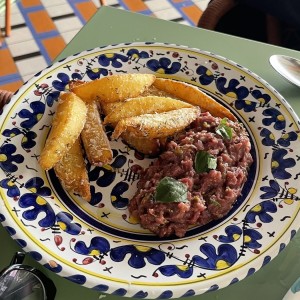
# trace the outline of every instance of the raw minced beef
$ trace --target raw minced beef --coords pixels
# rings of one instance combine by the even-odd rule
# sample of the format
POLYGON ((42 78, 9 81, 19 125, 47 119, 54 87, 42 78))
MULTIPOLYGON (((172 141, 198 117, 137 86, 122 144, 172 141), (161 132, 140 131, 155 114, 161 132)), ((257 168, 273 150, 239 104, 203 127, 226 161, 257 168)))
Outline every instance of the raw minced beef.
POLYGON ((243 185, 247 179, 248 171, 252 161, 250 140, 242 124, 228 120, 226 125, 232 128, 232 136, 229 140, 224 138, 215 131, 223 120, 214 117, 206 111, 185 131, 179 134, 167 143, 164 151, 148 168, 144 170, 138 183, 138 191, 131 200, 128 207, 130 214, 138 219, 142 227, 148 229, 160 237, 167 237, 174 234, 179 237, 183 237, 191 225, 203 225, 213 220, 220 219, 229 212, 240 193, 243 185), (188 201, 184 202, 162 202, 155 200, 154 196, 158 183, 165 177, 172 177, 186 185, 188 201), (198 151, 206 151, 217 159, 217 168, 198 174, 195 170, 195 156, 198 151))

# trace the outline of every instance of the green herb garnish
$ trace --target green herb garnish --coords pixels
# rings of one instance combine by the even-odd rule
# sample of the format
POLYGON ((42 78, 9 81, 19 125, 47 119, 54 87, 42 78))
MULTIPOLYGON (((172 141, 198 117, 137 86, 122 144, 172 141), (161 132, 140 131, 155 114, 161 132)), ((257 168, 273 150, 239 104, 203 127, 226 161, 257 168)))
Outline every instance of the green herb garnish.
POLYGON ((218 127, 216 129, 216 133, 222 136, 223 139, 227 140, 231 140, 232 138, 233 133, 233 129, 229 126, 227 124, 227 118, 223 118, 220 123, 218 127))
POLYGON ((200 174, 201 173, 207 172, 210 170, 216 169, 217 165, 217 159, 212 155, 205 151, 198 151, 195 156, 195 160, 194 165, 196 173, 200 174))
POLYGON ((165 178, 161 179, 156 188, 156 193, 155 191, 154 197, 155 201, 167 203, 172 202, 186 202, 188 201, 187 196, 187 186, 181 182, 173 178, 169 177, 163 177, 165 178))

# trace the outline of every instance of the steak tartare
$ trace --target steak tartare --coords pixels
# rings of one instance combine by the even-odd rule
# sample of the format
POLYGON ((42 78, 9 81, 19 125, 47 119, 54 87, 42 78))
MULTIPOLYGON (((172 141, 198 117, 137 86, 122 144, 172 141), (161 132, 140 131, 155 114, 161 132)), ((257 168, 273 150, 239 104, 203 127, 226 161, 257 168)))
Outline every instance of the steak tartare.
POLYGON ((251 146, 248 135, 242 124, 225 119, 214 117, 209 112, 204 112, 183 132, 179 134, 167 143, 165 149, 160 155, 147 169, 143 170, 138 185, 138 191, 130 202, 128 208, 131 215, 139 220, 142 227, 151 231, 160 237, 167 237, 171 235, 183 237, 190 226, 195 225, 203 225, 213 220, 220 219, 228 213, 239 195, 247 177, 249 168, 253 160, 250 152, 251 146))

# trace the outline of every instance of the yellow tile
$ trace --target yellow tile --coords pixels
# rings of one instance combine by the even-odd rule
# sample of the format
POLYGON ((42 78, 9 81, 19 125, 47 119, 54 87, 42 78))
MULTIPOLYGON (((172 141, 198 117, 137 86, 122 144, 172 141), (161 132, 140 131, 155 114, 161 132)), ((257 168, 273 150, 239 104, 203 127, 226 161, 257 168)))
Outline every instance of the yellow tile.
POLYGON ((92 2, 84 2, 80 3, 77 3, 76 5, 77 9, 78 9, 85 20, 86 21, 88 21, 97 10, 97 9, 94 3, 92 2))
POLYGON ((22 0, 21 2, 23 7, 26 8, 33 7, 37 6, 42 5, 40 0, 22 0))
POLYGON ((55 37, 49 38, 42 40, 42 44, 43 44, 48 54, 51 59, 52 60, 57 57, 59 53, 63 50, 66 45, 62 37, 60 36, 55 37))
POLYGON ((134 11, 136 12, 145 10, 149 9, 142 0, 134 0, 136 1, 129 0, 125 0, 122 2, 124 2, 130 11, 134 11))
POLYGON ((19 80, 14 82, 4 84, 0 84, 0 89, 3 90, 7 90, 13 92, 17 91, 23 84, 23 81, 19 80))
POLYGON ((13 59, 9 50, 4 48, 5 49, 0 49, 0 76, 4 76, 14 74, 18 72, 16 65, 13 59))
POLYGON ((195 26, 198 23, 199 19, 202 14, 202 10, 197 6, 195 5, 191 5, 193 6, 182 7, 182 10, 193 22, 195 26))
POLYGON ((39 11, 28 13, 28 16, 32 24, 32 25, 37 33, 43 33, 48 32, 54 30, 56 30, 56 27, 54 23, 46 11, 42 10, 43 11, 39 11))

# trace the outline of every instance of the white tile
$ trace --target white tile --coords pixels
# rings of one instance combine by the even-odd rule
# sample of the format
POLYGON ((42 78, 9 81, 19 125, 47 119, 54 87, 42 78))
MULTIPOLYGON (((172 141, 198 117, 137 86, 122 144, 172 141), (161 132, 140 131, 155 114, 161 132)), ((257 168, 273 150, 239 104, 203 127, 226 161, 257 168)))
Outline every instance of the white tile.
POLYGON ((99 6, 100 8, 100 1, 98 0, 92 0, 92 1, 98 9, 99 6))
POLYGON ((41 0, 42 3, 45 8, 47 8, 53 6, 61 5, 66 3, 68 1, 64 0, 41 0))
POLYGON ((14 2, 11 6, 11 12, 12 16, 14 14, 19 14, 20 12, 20 11, 17 4, 15 3, 14 2))
POLYGON ((80 21, 75 15, 74 17, 64 18, 66 19, 55 20, 54 22, 59 32, 62 33, 66 32, 71 31, 82 28, 83 24, 80 21))
MULTIPOLYGON (((106 3, 107 7, 109 5, 114 5, 119 4, 119 1, 117 0, 107 0, 106 3)), ((94 0, 96 1, 98 0, 94 0)))
POLYGON ((22 15, 21 13, 15 13, 17 14, 12 14, 11 17, 11 24, 12 26, 21 24, 25 24, 25 20, 22 15))
POLYGON ((54 6, 49 6, 47 9, 47 11, 50 16, 50 17, 54 17, 66 15, 74 12, 71 7, 68 3, 67 3, 63 4, 54 6))
POLYGON ((179 18, 182 18, 182 16, 176 9, 172 7, 172 8, 159 11, 154 12, 154 15, 158 18, 166 20, 171 20, 179 18))
POLYGON ((61 34, 62 37, 66 43, 67 44, 69 43, 78 32, 80 30, 75 30, 71 31, 65 32, 61 34))
POLYGON ((203 11, 205 10, 209 1, 207 0, 195 0, 193 1, 195 5, 196 5, 203 11))
POLYGON ((39 48, 34 39, 26 41, 24 41, 19 43, 15 43, 10 45, 8 45, 8 47, 13 57, 15 57, 23 55, 30 53, 37 52, 39 51, 39 48))
POLYGON ((191 26, 191 25, 188 21, 184 20, 182 21, 177 22, 179 23, 179 24, 191 26))
POLYGON ((28 27, 23 27, 21 28, 13 29, 11 33, 11 36, 7 38, 6 39, 7 44, 9 45, 22 42, 25 41, 32 40, 33 38, 31 33, 28 27))
POLYGON ((33 74, 23 75, 22 78, 23 82, 26 82, 32 78, 36 73, 31 73, 33 74))
POLYGON ((45 57, 39 56, 37 57, 35 57, 18 61, 16 61, 16 64, 21 76, 23 76, 22 77, 26 75, 35 74, 47 67, 47 64, 44 58, 45 57))
POLYGON ((172 8, 172 6, 168 1, 164 0, 151 0, 144 3, 149 7, 149 9, 153 12, 154 12, 158 11, 172 8))

